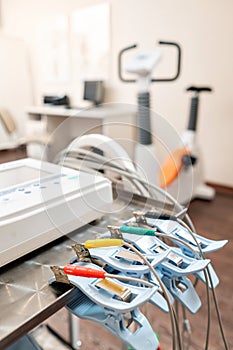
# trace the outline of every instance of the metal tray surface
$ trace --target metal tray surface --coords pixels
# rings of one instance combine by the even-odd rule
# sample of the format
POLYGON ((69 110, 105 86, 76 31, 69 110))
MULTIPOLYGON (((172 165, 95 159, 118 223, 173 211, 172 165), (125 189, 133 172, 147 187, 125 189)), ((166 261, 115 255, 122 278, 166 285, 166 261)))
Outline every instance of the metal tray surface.
POLYGON ((112 224, 121 224, 125 220, 131 217, 133 211, 137 209, 141 209, 145 207, 154 207, 159 208, 164 207, 160 202, 136 195, 123 191, 118 191, 117 199, 115 199, 107 215, 103 216, 99 221, 71 233, 67 236, 52 243, 0 269, 0 348, 1 350, 8 346, 60 309, 73 298, 73 288, 58 296, 48 284, 48 280, 52 277, 52 273, 50 269, 50 265, 65 265, 74 255, 71 245, 75 242, 82 242, 88 239, 94 238, 97 234, 106 231, 107 225, 112 224))

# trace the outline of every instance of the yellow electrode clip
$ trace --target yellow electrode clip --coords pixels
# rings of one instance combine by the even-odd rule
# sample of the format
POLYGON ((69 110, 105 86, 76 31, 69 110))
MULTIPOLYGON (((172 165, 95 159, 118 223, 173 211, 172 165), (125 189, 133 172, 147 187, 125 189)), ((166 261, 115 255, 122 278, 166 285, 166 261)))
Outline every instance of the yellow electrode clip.
POLYGON ((123 242, 123 240, 121 239, 117 239, 105 238, 107 239, 103 239, 89 240, 85 241, 84 244, 83 244, 86 249, 97 248, 103 247, 118 246, 122 246, 123 242))

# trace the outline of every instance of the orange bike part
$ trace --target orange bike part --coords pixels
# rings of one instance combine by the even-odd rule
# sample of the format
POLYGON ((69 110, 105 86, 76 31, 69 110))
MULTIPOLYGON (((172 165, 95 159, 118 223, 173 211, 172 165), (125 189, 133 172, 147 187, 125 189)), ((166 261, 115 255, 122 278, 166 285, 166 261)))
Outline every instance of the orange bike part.
POLYGON ((159 183, 161 188, 163 188, 167 187, 175 180, 183 166, 182 160, 182 156, 190 154, 190 151, 186 148, 180 148, 175 150, 172 154, 170 154, 161 168, 160 172, 159 173, 159 183))

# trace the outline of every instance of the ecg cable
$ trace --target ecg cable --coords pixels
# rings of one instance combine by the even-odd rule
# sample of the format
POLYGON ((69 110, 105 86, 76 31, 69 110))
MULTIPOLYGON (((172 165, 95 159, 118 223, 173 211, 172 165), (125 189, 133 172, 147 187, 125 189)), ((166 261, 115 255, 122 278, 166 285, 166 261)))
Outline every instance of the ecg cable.
MULTIPOLYGON (((106 170, 110 170, 114 171, 123 176, 129 179, 135 186, 134 179, 144 186, 148 193, 153 199, 153 194, 150 193, 148 187, 163 195, 164 197, 169 199, 178 209, 180 212, 184 209, 175 198, 165 191, 159 187, 152 184, 148 185, 148 181, 147 181, 140 177, 136 171, 134 172, 128 170, 130 169, 123 168, 117 165, 107 158, 99 155, 93 152, 82 149, 79 149, 79 151, 74 151, 68 152, 64 150, 60 156, 61 160, 57 159, 56 160, 59 164, 60 162, 64 165, 67 165, 65 161, 71 162, 75 167, 75 159, 71 157, 66 157, 66 161, 61 157, 66 155, 70 153, 79 155, 80 153, 86 156, 94 158, 97 162, 93 162, 93 164, 100 165, 99 161, 101 161, 101 165, 101 169, 106 170), (104 160, 104 165, 103 163, 104 160)), ((185 217, 192 231, 196 232, 195 228, 188 214, 185 214, 185 217)), ((85 163, 85 158, 81 160, 85 163)))
MULTIPOLYGON (((81 155, 89 158, 88 162, 94 167, 90 168, 90 166, 85 168, 89 171, 96 172, 97 170, 94 166, 99 166, 103 170, 109 170, 117 173, 121 176, 123 176, 130 181, 140 194, 144 194, 140 186, 137 184, 140 183, 147 192, 149 196, 154 197, 154 193, 151 192, 151 189, 161 194, 172 202, 178 210, 182 212, 187 209, 178 203, 176 199, 174 198, 168 193, 157 186, 150 184, 148 185, 147 181, 140 177, 136 171, 133 172, 125 167, 120 166, 109 159, 93 152, 82 149, 77 150, 79 151, 69 151, 65 150, 59 154, 60 161, 58 158, 56 162, 73 165, 73 167, 77 167, 76 163, 77 159, 76 158, 68 157, 61 159, 62 157, 70 154, 72 155, 79 156, 81 155)), ((207 265, 205 278, 207 281, 207 289, 208 321, 205 350, 209 349, 208 348, 209 334, 211 317, 210 319, 210 304, 208 284, 208 279, 209 279, 213 295, 214 302, 219 324, 220 329, 222 337, 226 350, 228 350, 226 339, 224 333, 223 327, 216 296, 214 289, 211 274, 207 265)), ((185 222, 177 217, 177 221, 187 229, 195 241, 198 248, 201 254, 201 257, 204 258, 202 250, 194 234, 196 231, 194 226, 190 218, 186 212, 184 216, 187 222, 185 222)), ((87 160, 84 158, 82 158, 82 166, 87 160)), ((165 234, 157 235, 159 237, 165 237, 165 234)), ((181 242, 185 245, 184 241, 181 242)), ((173 236, 172 239, 176 239, 173 236)))

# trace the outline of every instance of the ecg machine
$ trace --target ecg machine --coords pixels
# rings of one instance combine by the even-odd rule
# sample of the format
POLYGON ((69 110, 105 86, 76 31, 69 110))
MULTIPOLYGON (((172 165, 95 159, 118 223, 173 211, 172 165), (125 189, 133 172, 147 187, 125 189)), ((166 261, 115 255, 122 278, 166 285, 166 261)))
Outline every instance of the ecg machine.
POLYGON ((42 162, 34 159, 26 158, 27 159, 18 160, 0 165, 0 267, 52 241, 77 229, 102 216, 112 202, 112 190, 110 181, 98 175, 90 174, 46 162, 42 162))

